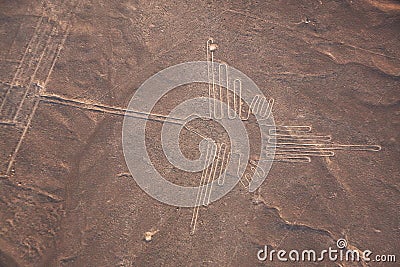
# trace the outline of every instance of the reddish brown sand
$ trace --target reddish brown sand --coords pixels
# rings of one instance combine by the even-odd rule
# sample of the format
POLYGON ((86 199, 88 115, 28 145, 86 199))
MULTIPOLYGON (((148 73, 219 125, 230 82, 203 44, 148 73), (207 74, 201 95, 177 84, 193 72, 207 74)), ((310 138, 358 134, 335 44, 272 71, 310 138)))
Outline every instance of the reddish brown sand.
MULTIPOLYGON (((69 1, 45 0, 44 9, 39 1, 4 1, 0 2, 0 70, 1 96, 14 84, 9 94, 13 97, 28 87, 29 94, 45 87, 46 93, 125 108, 135 91, 150 76, 169 66, 188 61, 205 60, 205 41, 212 36, 219 44, 216 57, 248 75, 267 96, 276 99, 273 113, 277 125, 312 125, 315 133, 331 135, 336 142, 344 144, 374 144, 383 147, 380 152, 338 151, 332 158, 313 158, 310 163, 274 163, 266 180, 256 193, 251 194, 240 184, 224 198, 201 210, 195 235, 188 234, 193 209, 172 207, 158 202, 141 190, 129 174, 123 156, 121 135, 123 117, 41 101, 35 106, 35 97, 29 97, 18 121, 31 123, 28 128, 0 124, 0 174, 5 174, 10 160, 15 161, 8 176, 0 178, 0 266, 263 266, 267 264, 257 260, 257 251, 267 245, 272 249, 314 249, 318 251, 336 246, 336 239, 345 238, 351 249, 370 250, 377 254, 396 254, 400 261, 399 171, 400 5, 398 1, 350 0, 339 1, 323 0, 293 1, 231 1, 227 4, 216 1, 69 1), (23 56, 30 57, 36 44, 49 55, 58 54, 29 62, 23 56), (144 242, 144 232, 157 231, 150 242, 144 242), (35 27, 43 14, 42 35, 35 27), (15 157, 11 156, 22 136, 23 140, 15 157), (20 60, 23 70, 17 73, 20 60)), ((148 126, 148 152, 159 171, 178 184, 196 184, 200 176, 187 174, 169 167, 161 153, 159 138, 161 123, 151 122, 148 126)), ((176 89, 158 105, 157 112, 165 113, 191 93, 207 92, 206 86, 197 86, 176 89)), ((198 156, 196 137, 187 132, 182 132, 182 150, 190 159, 198 156)), ((225 132, 215 124, 207 125, 193 125, 223 138, 225 132)), ((342 266, 362 266, 362 263, 342 263, 342 266)), ((256 144, 258 133, 255 127, 252 139, 256 144)), ((320 264, 332 267, 340 263, 325 262, 320 264)), ((309 266, 317 263, 298 263, 294 266, 309 266)))

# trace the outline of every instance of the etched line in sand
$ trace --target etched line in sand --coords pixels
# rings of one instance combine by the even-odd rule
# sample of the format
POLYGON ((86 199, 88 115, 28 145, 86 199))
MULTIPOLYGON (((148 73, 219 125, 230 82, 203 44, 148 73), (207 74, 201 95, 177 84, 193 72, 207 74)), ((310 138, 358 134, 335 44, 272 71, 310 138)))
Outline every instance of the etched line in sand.
POLYGON ((206 44, 207 68, 208 80, 209 113, 212 118, 220 119, 224 118, 224 109, 227 109, 228 118, 231 119, 239 118, 244 121, 248 120, 251 114, 258 115, 263 119, 268 119, 272 113, 272 109, 274 102, 273 98, 267 100, 265 96, 259 95, 254 96, 249 106, 245 107, 242 98, 242 83, 241 79, 237 78, 233 80, 233 90, 229 89, 231 87, 229 78, 228 67, 225 63, 218 65, 218 70, 217 75, 215 67, 214 54, 218 47, 214 40, 211 37, 206 44), (218 76, 219 84, 216 84, 216 76, 218 76), (227 103, 225 108, 222 103, 227 103))
POLYGON ((214 159, 215 157, 216 148, 214 142, 207 140, 207 145, 206 156, 204 164, 204 166, 201 177, 196 198, 196 204, 193 210, 192 218, 190 226, 190 233, 192 236, 195 232, 198 219, 200 206, 204 189, 205 182, 207 178, 209 169, 208 167, 214 159))
POLYGON ((195 231, 198 218, 199 214, 199 210, 201 206, 209 206, 210 200, 212 189, 212 181, 217 181, 219 185, 223 185, 225 180, 225 172, 227 164, 230 159, 226 144, 225 143, 217 144, 215 145, 213 141, 208 141, 207 146, 207 150, 206 159, 204 165, 196 198, 196 204, 193 210, 192 219, 190 227, 190 234, 193 235, 195 231))
POLYGON ((35 101, 35 103, 31 113, 29 117, 26 125, 24 128, 23 132, 15 149, 11 157, 7 168, 6 175, 8 176, 11 174, 16 157, 19 151, 21 146, 30 126, 31 122, 38 107, 40 100, 38 97, 35 101))
POLYGON ((276 130, 270 130, 269 135, 270 137, 267 143, 267 148, 275 148, 275 156, 279 158, 286 158, 299 157, 306 162, 306 158, 310 162, 312 157, 331 157, 335 156, 335 151, 339 150, 352 151, 368 151, 373 152, 382 150, 380 145, 342 144, 334 143, 330 135, 313 135, 311 132, 311 126, 281 126, 276 128, 276 130))
MULTIPOLYGON (((67 18, 65 31, 62 30, 62 21, 52 21, 49 17, 45 17, 44 1, 42 1, 42 14, 38 21, 33 35, 29 42, 11 83, 7 90, 0 106, 0 124, 10 126, 20 126, 24 124, 23 131, 15 149, 10 158, 5 177, 11 174, 15 160, 28 131, 30 127, 32 120, 42 98, 40 93, 44 92, 57 59, 63 47, 68 36, 71 25, 74 15, 73 10, 67 13, 67 18), (11 105, 5 113, 4 110, 9 99, 11 90, 14 85, 23 85, 21 88, 25 87, 22 96, 20 90, 18 90, 10 103, 11 105), (29 110, 27 116, 22 116, 22 120, 26 118, 26 123, 18 121, 19 116, 22 110, 27 105, 26 100, 29 94, 33 94, 30 100, 32 106, 27 106, 29 110), (48 69, 43 82, 35 80, 39 68, 48 69), (61 33, 62 37, 59 43, 54 37, 57 33, 61 33), (39 86, 39 92, 35 92, 39 86), (18 96, 22 97, 18 102, 18 96), (42 60, 45 58, 50 60, 42 60), (28 84, 24 83, 28 80, 28 84)), ((80 4, 78 3, 75 8, 80 4)))
MULTIPOLYGON (((56 30, 56 27, 52 27, 51 31, 48 36, 45 46, 39 58, 40 59, 35 60, 37 63, 33 73, 31 76, 29 83, 20 102, 13 118, 13 121, 17 121, 16 120, 22 108, 29 91, 36 76, 36 74, 39 68, 46 53, 47 52, 51 52, 52 51, 48 51, 48 47, 51 45, 52 39, 53 36, 56 30)), ((47 62, 43 62, 44 65, 47 62)))
POLYGON ((207 206, 210 202, 210 200, 212 189, 213 184, 211 183, 218 177, 217 181, 219 185, 223 185, 225 179, 223 171, 224 171, 224 167, 228 166, 227 165, 227 162, 229 158, 227 155, 228 153, 226 144, 222 143, 223 144, 217 144, 217 152, 215 160, 214 159, 210 168, 210 172, 208 173, 208 177, 206 185, 207 185, 205 191, 203 201, 203 206, 207 206))
POLYGON ((0 114, 10 93, 12 85, 13 86, 14 85, 20 74, 23 70, 25 63, 26 65, 26 60, 27 54, 31 52, 31 49, 32 45, 35 41, 35 40, 38 36, 38 32, 40 31, 42 22, 43 20, 44 14, 43 12, 41 17, 39 17, 39 18, 32 37, 29 42, 24 53, 20 62, 14 75, 11 83, 9 87, 5 93, 5 95, 1 104, 0 105, 0 114))

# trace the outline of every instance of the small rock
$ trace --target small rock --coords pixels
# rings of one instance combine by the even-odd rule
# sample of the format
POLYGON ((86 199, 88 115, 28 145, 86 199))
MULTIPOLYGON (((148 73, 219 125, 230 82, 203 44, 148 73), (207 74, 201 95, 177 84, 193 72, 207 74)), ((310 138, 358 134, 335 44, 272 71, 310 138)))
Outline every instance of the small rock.
POLYGON ((215 43, 211 43, 209 46, 209 50, 212 52, 216 51, 218 47, 219 46, 215 43))
POLYGON ((155 231, 151 231, 145 232, 144 236, 144 240, 147 242, 150 242, 152 239, 153 235, 154 235, 158 232, 160 231, 158 230, 153 230, 155 231))

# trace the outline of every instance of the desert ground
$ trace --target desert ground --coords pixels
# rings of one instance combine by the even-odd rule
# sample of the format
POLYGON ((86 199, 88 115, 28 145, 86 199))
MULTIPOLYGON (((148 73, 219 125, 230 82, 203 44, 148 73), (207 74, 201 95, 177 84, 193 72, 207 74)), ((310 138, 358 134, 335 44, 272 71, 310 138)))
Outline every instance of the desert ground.
MULTIPOLYGON (((394 263, 329 261, 296 263, 258 260, 257 252, 266 246, 272 250, 312 249, 318 251, 337 246, 337 240, 346 239, 348 249, 360 251, 370 250, 375 255, 396 255, 400 261, 400 145, 400 2, 387 0, 229 1, 148 1, 134 0, 112 1, 73 0, 13 1, 1 0, 0 8, 0 266, 349 266, 399 266, 394 263), (130 100, 142 83, 161 70, 180 63, 206 60, 207 41, 211 38, 219 48, 214 51, 216 61, 224 62, 246 74, 260 89, 267 99, 275 99, 272 112, 276 127, 287 135, 277 143, 303 135, 324 137, 323 144, 336 148, 332 154, 314 150, 289 157, 279 149, 265 180, 255 192, 249 192, 243 179, 225 196, 207 206, 200 206, 196 232, 190 231, 193 209, 164 204, 148 195, 135 181, 136 175, 144 175, 128 169, 123 153, 122 134, 124 115, 130 100), (304 131, 287 131, 287 126, 301 126, 304 131), (362 149, 347 149, 358 145, 362 149)), ((202 173, 187 173, 173 166, 164 155, 160 133, 164 122, 149 120, 146 127, 146 148, 152 164, 168 181, 185 186, 197 186, 202 173)), ((204 83, 177 87, 160 100, 152 112, 166 115, 183 100, 198 96, 206 96, 208 88, 204 83)), ((213 121, 192 121, 190 127, 208 138, 228 140, 226 130, 213 121)), ((193 160, 199 157, 199 136, 186 129, 179 137, 183 155, 193 160)), ((251 159, 256 162, 260 144, 260 131, 253 119, 246 122, 251 146, 251 159)), ((250 161, 246 171, 252 171, 250 161)))

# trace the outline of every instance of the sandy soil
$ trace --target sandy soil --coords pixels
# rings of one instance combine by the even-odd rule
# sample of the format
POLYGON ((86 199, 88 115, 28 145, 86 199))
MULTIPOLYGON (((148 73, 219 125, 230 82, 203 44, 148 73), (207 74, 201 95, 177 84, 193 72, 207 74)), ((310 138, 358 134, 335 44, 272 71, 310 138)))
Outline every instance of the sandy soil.
MULTIPOLYGON (((9 174, 0 178, 0 266, 265 266, 257 258, 257 251, 267 245, 272 249, 314 249, 318 251, 336 246, 336 239, 345 238, 351 249, 370 250, 377 254, 397 254, 400 258, 399 173, 400 149, 399 145, 400 5, 398 1, 325 1, 232 1, 224 3, 217 1, 68 1, 4 1, 0 2, 0 100, 9 91, 10 104, 0 114, 0 174, 9 174), (124 160, 121 137, 123 117, 39 100, 37 94, 43 91, 67 98, 125 108, 135 91, 150 76, 169 66, 186 61, 205 60, 205 42, 210 36, 218 42, 217 58, 247 74, 267 96, 275 99, 273 114, 277 125, 310 125, 314 133, 331 135, 336 143, 380 145, 381 151, 337 151, 334 157, 313 157, 310 163, 274 162, 266 180, 256 193, 250 193, 240 184, 224 198, 201 209, 198 227, 194 235, 188 235, 193 209, 168 206, 153 199, 140 189, 129 173, 124 160), (28 97, 19 111, 16 104, 25 91, 28 97), (144 241, 144 232, 156 231, 150 242, 144 241), (5 123, 14 117, 16 125, 5 123)), ((162 173, 178 184, 195 184, 199 176, 185 174, 168 165, 160 147, 160 122, 149 122, 147 135, 149 155, 162 173)), ((175 90, 159 104, 156 111, 165 113, 186 96, 206 92, 206 87, 191 86, 175 90)), ((188 132, 182 132, 182 148, 188 157, 196 157, 198 140, 188 132)), ((222 128, 212 124, 203 129, 204 133, 226 136, 222 128)), ((252 140, 257 144, 258 132, 254 128, 252 140)), ((362 266, 362 263, 343 263, 343 266, 362 266)), ((342 266, 337 263, 323 262, 324 266, 342 266)), ((304 267, 318 263, 299 263, 304 267)))

